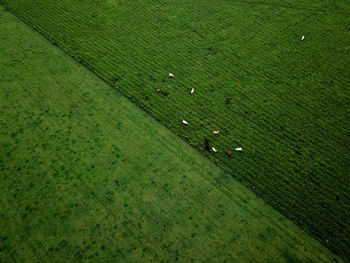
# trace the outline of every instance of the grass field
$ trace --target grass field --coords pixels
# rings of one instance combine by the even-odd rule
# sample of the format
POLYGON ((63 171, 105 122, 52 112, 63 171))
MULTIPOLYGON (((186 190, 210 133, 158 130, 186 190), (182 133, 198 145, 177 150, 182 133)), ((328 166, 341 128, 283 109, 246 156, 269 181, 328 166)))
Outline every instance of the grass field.
POLYGON ((151 117, 32 30, 11 14, 0 8, 0 194, 0 262, 152 262, 192 262, 333 262, 335 256, 319 243, 274 210, 233 178, 224 172, 151 117), (115 177, 119 180, 120 187, 115 184, 115 177))
POLYGON ((350 236, 349 128, 350 32, 350 1, 310 0, 287 0, 282 2, 275 0, 252 1, 208 0, 141 1, 101 0, 63 1, 43 0, 0 0, 0 2, 60 46, 71 55, 95 71, 101 78, 144 108, 166 126, 217 163, 246 185, 252 188, 270 204, 337 253, 349 258, 350 236), (204 138, 208 138, 219 153, 207 153, 204 149, 204 138), (231 159, 224 152, 231 151, 236 147, 243 147, 243 153, 234 153, 231 159), (169 72, 176 74, 174 79, 167 78, 169 72), (186 127, 180 122, 186 119, 190 124, 186 127), (221 130, 217 137, 212 134, 213 130, 221 130), (194 86, 195 92, 191 97, 189 93, 194 86), (231 98, 231 103, 226 105, 226 98, 231 98), (163 93, 156 93, 156 89, 162 89, 163 93), (300 40, 302 34, 306 37, 304 41, 300 40))

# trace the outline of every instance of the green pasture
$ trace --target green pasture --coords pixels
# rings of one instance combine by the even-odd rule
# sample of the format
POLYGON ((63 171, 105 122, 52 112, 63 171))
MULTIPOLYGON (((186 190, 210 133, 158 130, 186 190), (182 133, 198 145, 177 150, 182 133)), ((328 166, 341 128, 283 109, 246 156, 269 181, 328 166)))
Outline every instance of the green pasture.
POLYGON ((0 262, 211 262, 333 262, 336 258, 327 249, 265 203, 253 193, 147 114, 95 76, 8 12, 0 8, 0 224, 0 262))
POLYGON ((113 0, 0 0, 2 4, 76 59, 86 65, 109 84, 140 106, 167 127, 229 172, 233 176, 254 191, 272 206, 337 253, 349 258, 350 234, 349 130, 350 126, 349 100, 350 96, 350 2, 346 0, 264 0, 260 1, 222 0, 171 0, 135 0, 131 1, 113 0), (209 139, 211 146, 217 149, 217 153, 204 151, 204 138, 209 139), (243 153, 237 153, 232 150, 237 147, 243 147, 243 153), (234 153, 230 159, 226 154, 227 150, 234 153), (168 77, 169 72, 175 74, 174 80, 168 77), (189 121, 188 127, 182 124, 182 120, 189 121), (191 96, 189 91, 195 87, 195 93, 191 96), (213 135, 214 130, 221 131, 217 136, 213 135))

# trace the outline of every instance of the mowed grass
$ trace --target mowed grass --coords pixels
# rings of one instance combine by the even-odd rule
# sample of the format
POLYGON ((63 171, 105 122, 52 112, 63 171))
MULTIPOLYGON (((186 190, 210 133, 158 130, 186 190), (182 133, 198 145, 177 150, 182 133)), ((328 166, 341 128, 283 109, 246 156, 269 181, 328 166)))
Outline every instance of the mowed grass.
POLYGON ((0 262, 35 262, 192 262, 332 262, 335 257, 323 246, 259 199, 253 193, 220 169, 151 117, 51 44, 12 15, 0 8, 0 194, 0 262), (117 178, 120 186, 113 181, 117 178))
POLYGON ((350 31, 350 2, 325 0, 289 0, 285 1, 269 0, 257 1, 205 0, 198 1, 188 0, 138 0, 132 1, 110 0, 55 1, 51 0, 0 0, 6 6, 16 13, 77 59, 87 65, 114 87, 144 108, 169 128, 230 172, 236 178, 251 188, 271 205, 336 252, 349 257, 350 235, 349 129, 350 31), (204 149, 204 138, 208 138, 219 153, 207 153, 204 149), (241 146, 244 153, 234 153, 231 159, 225 153, 241 146), (189 122, 188 126, 181 125, 183 118, 189 122), (174 79, 167 78, 170 72, 176 75, 174 79), (213 130, 220 130, 219 135, 213 136, 213 130), (194 96, 189 95, 191 88, 195 88, 194 96), (226 105, 226 98, 231 98, 231 104, 226 105), (163 93, 156 93, 156 89, 162 89, 163 93), (299 40, 305 34, 305 41, 299 40))

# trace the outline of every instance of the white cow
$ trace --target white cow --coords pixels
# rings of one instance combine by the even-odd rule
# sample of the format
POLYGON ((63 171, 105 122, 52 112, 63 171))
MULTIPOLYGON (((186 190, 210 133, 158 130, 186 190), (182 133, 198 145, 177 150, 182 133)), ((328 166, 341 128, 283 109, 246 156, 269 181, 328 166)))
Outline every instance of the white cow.
POLYGON ((174 74, 170 73, 169 72, 169 77, 172 78, 174 78, 174 74))
POLYGON ((194 88, 192 88, 190 94, 192 95, 194 92, 194 88))
POLYGON ((189 124, 186 120, 182 120, 182 122, 184 125, 188 125, 189 124))
POLYGON ((242 151, 242 148, 235 148, 235 151, 242 151))

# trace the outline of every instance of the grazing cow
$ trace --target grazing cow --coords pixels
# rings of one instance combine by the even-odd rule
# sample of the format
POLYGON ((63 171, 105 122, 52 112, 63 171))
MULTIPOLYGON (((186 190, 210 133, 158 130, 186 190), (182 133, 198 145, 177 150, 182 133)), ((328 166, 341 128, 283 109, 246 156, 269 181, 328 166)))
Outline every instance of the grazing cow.
POLYGON ((161 89, 157 89, 156 92, 161 92, 163 90, 161 89))
POLYGON ((114 181, 118 186, 120 186, 119 182, 117 178, 115 178, 114 181))
POLYGON ((231 99, 229 98, 226 99, 226 104, 230 104, 231 103, 231 99))
POLYGON ((206 138, 204 138, 205 142, 205 148, 208 152, 209 151, 211 150, 209 140, 206 138))
POLYGON ((190 94, 192 95, 194 92, 194 88, 192 88, 190 94))
POLYGON ((188 125, 189 124, 186 120, 182 120, 182 122, 184 125, 188 125))
POLYGON ((210 149, 214 152, 217 152, 217 149, 213 147, 210 149))
POLYGON ((301 39, 302 42, 305 38, 305 36, 302 36, 301 39))
POLYGON ((172 78, 174 78, 174 74, 170 73, 169 72, 169 77, 172 78))
POLYGON ((215 135, 219 134, 219 130, 215 131, 213 131, 214 136, 215 135))
POLYGON ((230 157, 232 157, 232 153, 229 151, 227 151, 226 154, 230 157))

